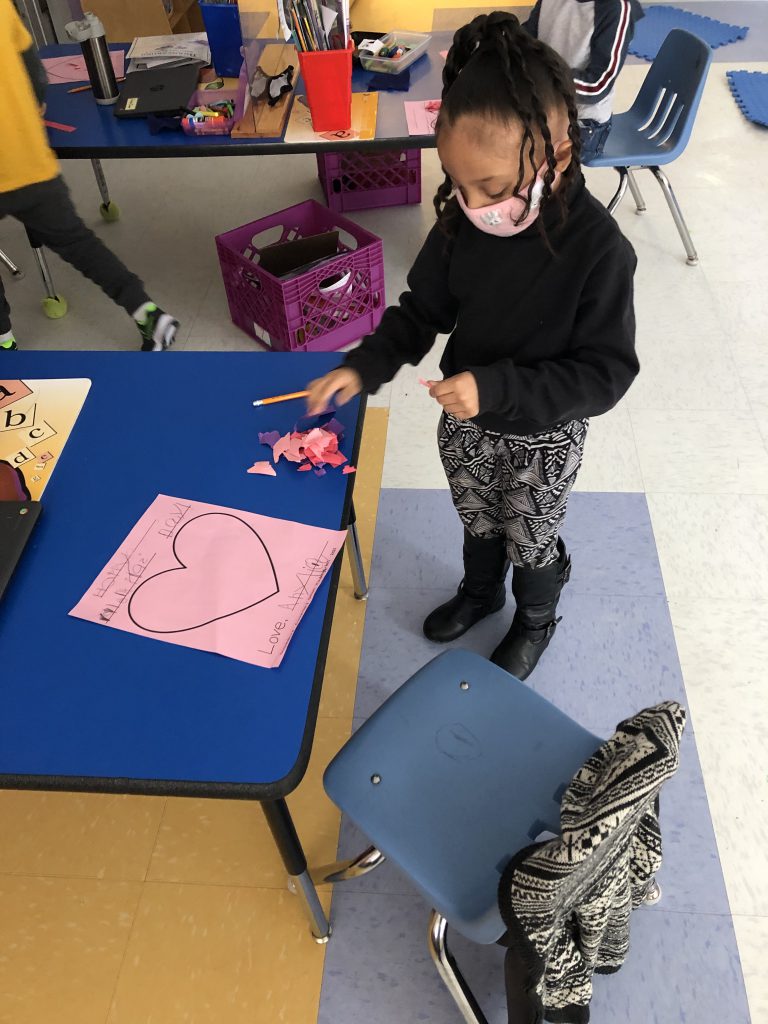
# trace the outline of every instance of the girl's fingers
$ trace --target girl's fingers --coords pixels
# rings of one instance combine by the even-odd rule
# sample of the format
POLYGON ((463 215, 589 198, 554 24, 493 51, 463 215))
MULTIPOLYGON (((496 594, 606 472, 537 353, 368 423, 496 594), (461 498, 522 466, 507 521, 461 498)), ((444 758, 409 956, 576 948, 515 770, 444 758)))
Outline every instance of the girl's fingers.
POLYGON ((356 384, 349 384, 337 393, 336 400, 337 404, 344 405, 357 395, 360 389, 356 384))

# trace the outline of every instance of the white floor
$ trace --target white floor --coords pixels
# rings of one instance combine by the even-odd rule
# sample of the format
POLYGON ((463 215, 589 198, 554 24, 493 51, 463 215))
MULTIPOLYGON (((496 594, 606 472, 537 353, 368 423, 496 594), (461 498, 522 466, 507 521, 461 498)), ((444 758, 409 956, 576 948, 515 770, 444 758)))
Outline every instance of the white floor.
MULTIPOLYGON (((581 490, 645 491, 649 503, 743 963, 754 1024, 768 1023, 768 977, 763 954, 768 945, 768 748, 765 742, 768 719, 768 452, 768 187, 765 175, 768 132, 748 125, 734 104, 725 82, 726 64, 713 65, 691 145, 669 173, 700 253, 700 266, 686 267, 682 247, 657 185, 649 177, 640 179, 649 208, 644 216, 636 217, 629 195, 617 217, 640 257, 635 289, 642 373, 626 400, 614 412, 593 422, 586 460, 578 485, 581 490)), ((215 234, 312 196, 320 199, 313 156, 292 157, 108 162, 104 167, 123 218, 113 226, 100 223, 96 186, 88 163, 70 161, 64 169, 81 213, 145 280, 155 300, 182 320, 179 349, 254 350, 254 344, 229 321, 213 240, 215 234)), ((23 348, 134 348, 138 339, 134 325, 87 282, 51 256, 58 289, 69 299, 70 313, 60 322, 47 321, 40 312, 40 285, 19 226, 5 220, 0 227, 0 245, 26 267, 26 280, 7 284, 17 338, 23 348)), ((391 420, 384 479, 385 487, 443 487, 433 440, 435 409, 416 379, 423 372, 408 368, 373 401, 390 406, 391 420)), ((389 296, 394 299, 432 216, 429 199, 439 178, 435 153, 425 153, 423 207, 361 213, 355 218, 384 238, 389 296)), ((646 68, 625 67, 620 84, 619 108, 628 105, 646 68)), ((616 182, 612 171, 590 172, 589 184, 600 198, 607 201, 616 182)))

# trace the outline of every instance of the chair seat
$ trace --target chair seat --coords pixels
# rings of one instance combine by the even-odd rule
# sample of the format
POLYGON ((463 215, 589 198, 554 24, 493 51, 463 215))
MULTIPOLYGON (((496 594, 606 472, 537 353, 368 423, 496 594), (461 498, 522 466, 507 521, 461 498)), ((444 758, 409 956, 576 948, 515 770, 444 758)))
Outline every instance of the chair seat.
POLYGON ((575 773, 602 741, 521 682, 477 654, 454 649, 436 658, 404 683, 350 739, 328 767, 324 781, 327 794, 407 877, 449 924, 474 941, 487 944, 497 941, 505 930, 496 899, 500 875, 511 857, 543 831, 559 832, 560 795, 575 773))
POLYGON ((660 166, 674 161, 679 155, 680 147, 668 141, 658 145, 641 130, 641 121, 631 110, 623 114, 614 115, 613 123, 602 153, 588 162, 585 166, 592 168, 603 167, 642 166, 660 166))

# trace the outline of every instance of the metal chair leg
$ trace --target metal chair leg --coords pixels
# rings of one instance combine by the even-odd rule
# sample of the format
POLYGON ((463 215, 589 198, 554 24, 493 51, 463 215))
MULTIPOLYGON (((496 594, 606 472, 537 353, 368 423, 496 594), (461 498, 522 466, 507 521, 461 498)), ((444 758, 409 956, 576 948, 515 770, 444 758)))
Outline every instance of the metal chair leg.
POLYGON ((0 264, 6 267, 14 278, 19 279, 23 276, 23 272, 1 248, 0 250, 0 264))
POLYGON ((623 199, 627 189, 629 177, 627 167, 617 167, 616 169, 620 178, 619 187, 607 207, 608 212, 612 215, 623 199))
POLYGON ((450 993, 467 1024, 489 1024, 482 1011, 447 946, 446 939, 448 925, 446 919, 434 909, 430 917, 428 933, 428 943, 430 954, 440 976, 450 993))
POLYGON ((653 166, 649 168, 658 182, 661 188, 686 251, 688 265, 696 265, 698 261, 698 256, 678 203, 668 179, 658 166, 653 166))
POLYGON ((334 883, 353 879, 364 876, 382 864, 386 858, 376 847, 371 846, 354 858, 315 868, 310 870, 310 877, 315 884, 334 883))
POLYGON ((359 600, 367 599, 368 589, 356 521, 354 506, 352 506, 347 534, 347 548, 353 580, 355 598, 359 600))
POLYGON ((662 890, 655 878, 653 878, 648 884, 643 899, 643 905, 653 905, 659 902, 662 896, 662 890))
POLYGON ((636 180, 633 170, 627 167, 627 176, 628 184, 636 206, 636 210, 638 214, 642 213, 646 211, 646 205, 643 197, 636 180))

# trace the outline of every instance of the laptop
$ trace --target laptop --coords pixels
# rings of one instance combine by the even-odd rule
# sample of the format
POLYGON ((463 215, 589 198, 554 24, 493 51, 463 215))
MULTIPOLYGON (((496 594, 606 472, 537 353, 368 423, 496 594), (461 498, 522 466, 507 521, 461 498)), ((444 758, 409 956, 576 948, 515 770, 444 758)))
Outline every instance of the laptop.
POLYGON ((37 522, 42 509, 39 501, 0 501, 0 599, 12 577, 37 522))
POLYGON ((120 97, 114 109, 115 116, 122 118, 141 118, 151 115, 171 117, 179 116, 189 109, 190 101, 197 87, 201 64, 198 62, 177 67, 162 67, 141 71, 136 71, 127 75, 121 87, 120 97))

